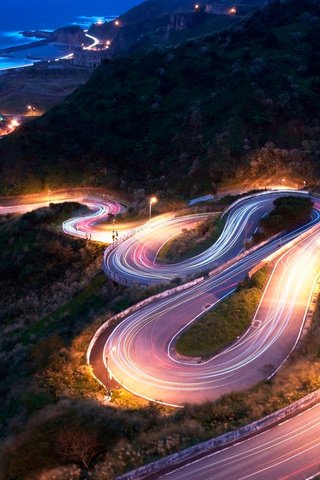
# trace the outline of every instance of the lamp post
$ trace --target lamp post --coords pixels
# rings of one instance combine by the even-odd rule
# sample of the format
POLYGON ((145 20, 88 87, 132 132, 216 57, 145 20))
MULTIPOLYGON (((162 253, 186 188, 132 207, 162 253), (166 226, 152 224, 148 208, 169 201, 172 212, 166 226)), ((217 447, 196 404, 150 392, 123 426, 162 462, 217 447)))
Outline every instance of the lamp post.
POLYGON ((150 198, 149 203, 149 221, 151 220, 152 210, 152 205, 156 203, 157 203, 157 198, 154 196, 150 198))

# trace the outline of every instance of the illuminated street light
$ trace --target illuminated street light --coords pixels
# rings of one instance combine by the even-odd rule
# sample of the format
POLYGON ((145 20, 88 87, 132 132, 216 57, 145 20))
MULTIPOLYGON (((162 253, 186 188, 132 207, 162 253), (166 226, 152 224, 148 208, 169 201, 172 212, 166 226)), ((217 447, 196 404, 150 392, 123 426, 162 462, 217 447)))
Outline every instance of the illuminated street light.
POLYGON ((195 10, 199 10, 200 6, 198 3, 196 5, 195 3, 195 7, 194 5, 195 10))
POLYGON ((231 15, 235 15, 237 12, 237 8, 235 7, 231 7, 228 12, 230 16, 231 15))
POLYGON ((149 205, 149 220, 151 220, 152 210, 152 205, 156 203, 157 203, 157 198, 154 196, 150 198, 149 205))
POLYGON ((114 21, 115 26, 120 26, 120 24, 119 20, 115 20, 115 23, 114 21))

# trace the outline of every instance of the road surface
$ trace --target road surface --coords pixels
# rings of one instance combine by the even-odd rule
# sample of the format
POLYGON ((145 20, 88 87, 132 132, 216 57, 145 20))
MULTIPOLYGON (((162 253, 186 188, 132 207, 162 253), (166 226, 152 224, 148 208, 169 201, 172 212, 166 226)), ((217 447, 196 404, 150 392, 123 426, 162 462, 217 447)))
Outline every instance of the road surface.
POLYGON ((146 478, 166 480, 245 480, 249 479, 256 480, 299 480, 311 478, 320 471, 320 405, 318 404, 304 412, 269 429, 258 435, 246 440, 237 443, 220 451, 208 455, 185 466, 165 474, 151 475, 146 478))

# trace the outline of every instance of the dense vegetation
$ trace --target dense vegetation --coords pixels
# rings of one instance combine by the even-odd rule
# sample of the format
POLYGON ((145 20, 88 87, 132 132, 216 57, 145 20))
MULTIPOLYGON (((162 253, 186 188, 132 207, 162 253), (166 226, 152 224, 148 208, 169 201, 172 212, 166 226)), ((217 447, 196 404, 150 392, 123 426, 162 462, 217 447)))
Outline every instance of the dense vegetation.
POLYGON ((158 48, 126 58, 118 58, 108 62, 95 72, 88 83, 43 117, 23 126, 13 135, 2 140, 0 145, 1 165, 1 192, 10 192, 42 188, 48 184, 52 187, 71 183, 113 184, 116 188, 129 189, 144 185, 149 192, 160 191, 193 195, 208 189, 212 189, 224 179, 238 176, 239 180, 261 177, 277 179, 295 174, 307 182, 319 178, 318 162, 319 158, 320 66, 320 2, 316 0, 289 0, 285 2, 276 1, 230 31, 209 35, 202 39, 190 40, 170 49, 158 48))
POLYGON ((220 303, 212 310, 205 313, 189 328, 181 334, 178 338, 175 346, 178 353, 182 355, 201 357, 208 357, 213 355, 236 340, 250 326, 257 308, 270 273, 270 269, 268 266, 263 268, 254 274, 251 279, 247 279, 238 286, 236 292, 220 303))
MULTIPOLYGON (((112 41, 112 55, 127 53, 140 49, 144 50, 153 45, 171 45, 183 40, 203 34, 221 30, 240 21, 241 17, 237 15, 232 16, 225 14, 214 15, 207 13, 201 8, 195 11, 194 6, 194 2, 189 0, 148 0, 134 7, 117 19, 120 24, 120 28, 113 22, 106 22, 103 24, 94 24, 89 28, 89 33, 99 38, 112 41), (187 20, 186 28, 178 29, 174 29, 171 21, 171 15, 176 12, 185 12, 187 20)), ((244 14, 257 7, 256 2, 261 4, 262 0, 257 0, 253 6, 247 4, 248 8, 241 8, 244 14)), ((224 1, 226 11, 232 4, 231 0, 224 1)))
POLYGON ((260 223, 258 230, 253 237, 253 241, 257 243, 262 240, 278 233, 292 229, 303 224, 310 220, 313 206, 313 202, 308 198, 304 198, 292 196, 278 198, 274 202, 274 207, 270 214, 263 218, 260 223))
POLYGON ((202 252, 212 245, 219 238, 224 226, 224 221, 218 218, 219 214, 211 214, 209 218, 198 223, 194 228, 188 229, 183 228, 181 234, 165 243, 157 255, 157 261, 165 263, 176 263, 192 257, 202 252))

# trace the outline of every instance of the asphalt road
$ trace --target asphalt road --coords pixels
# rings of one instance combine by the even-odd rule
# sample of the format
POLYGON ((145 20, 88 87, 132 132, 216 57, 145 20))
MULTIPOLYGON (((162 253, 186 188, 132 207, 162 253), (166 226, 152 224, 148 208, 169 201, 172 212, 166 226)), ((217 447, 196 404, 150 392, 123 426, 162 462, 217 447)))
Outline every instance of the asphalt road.
POLYGON ((163 475, 156 475, 151 478, 171 480, 243 480, 247 479, 260 480, 300 480, 310 478, 320 472, 320 404, 255 436, 214 453, 209 454, 202 458, 163 475))

